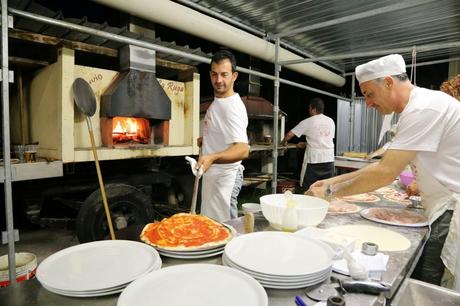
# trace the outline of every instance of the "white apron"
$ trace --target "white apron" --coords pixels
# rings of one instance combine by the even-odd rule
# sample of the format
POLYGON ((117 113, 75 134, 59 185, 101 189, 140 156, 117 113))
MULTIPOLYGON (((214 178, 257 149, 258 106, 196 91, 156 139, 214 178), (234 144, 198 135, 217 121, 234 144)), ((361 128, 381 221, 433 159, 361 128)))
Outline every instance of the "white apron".
POLYGON ((235 184, 237 173, 240 169, 244 170, 243 166, 240 164, 232 168, 225 169, 225 168, 211 166, 203 175, 202 180, 201 207, 200 213, 220 222, 229 220, 232 218, 231 213, 231 200, 232 194, 235 184))
POLYGON ((306 171, 308 163, 308 143, 305 148, 305 151, 302 166, 300 174, 300 187, 302 187, 306 171))
POLYGON ((453 289, 460 292, 460 209, 458 209, 460 204, 460 195, 449 190, 436 179, 418 162, 416 162, 417 176, 417 182, 422 198, 422 203, 425 209, 425 214, 429 219, 430 225, 445 212, 449 209, 454 209, 447 237, 441 253, 441 258, 445 266, 454 277, 454 284, 453 289))

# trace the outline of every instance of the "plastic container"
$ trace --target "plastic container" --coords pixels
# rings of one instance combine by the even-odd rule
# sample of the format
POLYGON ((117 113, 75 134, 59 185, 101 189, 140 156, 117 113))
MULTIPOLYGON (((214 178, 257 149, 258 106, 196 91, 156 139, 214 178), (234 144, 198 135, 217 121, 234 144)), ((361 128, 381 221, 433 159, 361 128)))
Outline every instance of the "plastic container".
POLYGON ((400 173, 399 178, 401 184, 404 188, 406 187, 415 180, 416 177, 415 176, 412 172, 408 171, 404 171, 400 173))
MULTIPOLYGON (((21 282, 33 278, 36 272, 37 264, 37 259, 35 255, 31 253, 16 253, 16 281, 21 282)), ((10 284, 9 278, 8 257, 9 256, 5 255, 0 257, 0 287, 4 287, 10 284)))
POLYGON ((286 200, 286 208, 284 211, 282 221, 282 230, 284 231, 293 232, 297 230, 298 226, 298 219, 295 200, 293 198, 292 192, 288 190, 284 193, 286 200))

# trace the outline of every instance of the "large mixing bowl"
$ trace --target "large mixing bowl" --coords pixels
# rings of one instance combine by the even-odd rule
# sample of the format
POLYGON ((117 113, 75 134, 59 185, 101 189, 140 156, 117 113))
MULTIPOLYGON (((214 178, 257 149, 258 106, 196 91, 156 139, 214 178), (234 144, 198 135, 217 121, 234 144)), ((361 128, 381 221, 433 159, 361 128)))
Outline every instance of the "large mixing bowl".
MULTIPOLYGON (((316 226, 322 222, 326 215, 328 210, 329 204, 326 200, 310 196, 298 194, 293 194, 293 199, 296 203, 295 209, 297 210, 298 228, 302 228, 308 226, 316 226)), ((282 221, 286 206, 286 196, 283 194, 271 194, 260 197, 260 201, 263 215, 269 221, 271 226, 281 230, 282 221)))

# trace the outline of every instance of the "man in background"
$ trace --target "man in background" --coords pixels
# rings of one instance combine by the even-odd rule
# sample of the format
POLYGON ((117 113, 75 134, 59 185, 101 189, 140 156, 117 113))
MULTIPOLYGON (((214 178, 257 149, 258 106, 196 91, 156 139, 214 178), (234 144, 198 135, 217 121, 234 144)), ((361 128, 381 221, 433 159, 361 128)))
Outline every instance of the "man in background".
POLYGON ((303 190, 307 190, 314 181, 330 178, 334 175, 334 157, 335 153, 333 140, 335 136, 335 123, 331 118, 324 115, 324 103, 322 99, 318 98, 313 98, 309 104, 309 113, 310 117, 302 121, 286 134, 281 144, 284 145, 295 136, 298 137, 305 135, 306 139, 306 144, 300 177, 300 186, 303 190))

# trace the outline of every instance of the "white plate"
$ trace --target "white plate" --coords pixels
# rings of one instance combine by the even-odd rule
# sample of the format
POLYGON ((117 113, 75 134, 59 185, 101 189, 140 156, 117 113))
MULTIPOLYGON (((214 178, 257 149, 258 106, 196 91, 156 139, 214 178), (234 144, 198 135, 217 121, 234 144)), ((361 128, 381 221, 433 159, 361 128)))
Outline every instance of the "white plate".
POLYGON ((221 246, 221 247, 213 249, 198 251, 173 251, 169 250, 157 249, 160 254, 164 254, 181 255, 192 255, 190 256, 199 255, 204 255, 212 253, 215 253, 220 251, 223 252, 224 248, 224 246, 221 246))
POLYGON ((143 243, 133 241, 121 240, 106 240, 104 241, 98 241, 82 244, 67 248, 51 255, 42 262, 37 269, 37 278, 41 284, 54 289, 65 291, 94 291, 108 289, 129 283, 147 272, 153 267, 157 266, 161 259, 157 251, 153 248, 143 243))
POLYGON ((322 277, 325 274, 331 269, 332 265, 323 270, 319 271, 320 272, 312 273, 307 275, 285 276, 280 276, 260 273, 246 269, 243 267, 239 266, 226 257, 225 252, 222 257, 222 260, 225 265, 235 268, 252 276, 257 279, 260 279, 270 281, 278 281, 282 282, 285 281, 296 281, 298 282, 318 278, 322 277))
POLYGON ((237 237, 228 243, 225 249, 225 253, 228 259, 239 266, 255 272, 277 276, 305 276, 325 270, 332 265, 333 251, 329 246, 322 242, 310 239, 301 238, 291 233, 279 232, 256 232, 237 237))
MULTIPOLYGON (((98 296, 112 294, 115 292, 121 292, 129 283, 129 282, 120 285, 105 289, 84 291, 84 290, 75 291, 69 290, 64 290, 58 289, 42 284, 44 288, 54 293, 69 296, 98 296)), ((161 259, 156 261, 154 266, 153 266, 143 274, 139 278, 146 274, 161 268, 162 263, 161 259)))
POLYGON ((182 259, 195 259, 206 258, 216 256, 221 254, 225 251, 222 249, 220 249, 220 250, 209 253, 201 254, 193 254, 187 253, 183 254, 179 253, 166 253, 162 251, 159 251, 160 255, 162 255, 166 257, 182 259))
POLYGON ((321 283, 326 280, 330 277, 330 272, 329 274, 325 276, 321 279, 312 281, 308 281, 300 283, 291 283, 287 284, 283 283, 277 283, 269 282, 258 280, 261 285, 266 288, 279 289, 295 289, 304 288, 316 285, 321 283))
POLYGON ((125 288, 125 286, 122 286, 122 287, 109 290, 100 292, 74 292, 60 291, 43 285, 44 288, 49 291, 60 295, 74 297, 94 297, 110 295, 116 294, 122 292, 125 288))
MULTIPOLYGON (((399 223, 392 221, 384 220, 377 218, 372 215, 372 210, 378 209, 382 209, 391 212, 397 213, 400 211, 402 211, 406 209, 384 208, 379 207, 377 208, 368 208, 361 211, 360 213, 363 218, 379 223, 398 226, 407 227, 422 227, 427 226, 429 225, 428 221, 415 223, 407 223, 405 224, 399 223)), ((424 216, 419 213, 411 211, 408 211, 410 214, 424 216)))
MULTIPOLYGON (((326 280, 330 277, 332 271, 331 267, 326 271, 321 276, 310 279, 302 280, 294 280, 290 281, 275 279, 268 279, 260 278, 249 273, 248 274, 258 281, 262 286, 266 288, 281 289, 295 289, 309 287, 320 283, 326 280)), ((232 267, 236 269, 240 269, 238 267, 234 267, 226 261, 225 256, 223 256, 223 264, 227 266, 232 267)), ((248 272, 242 271, 246 273, 248 272)))
POLYGON ((218 265, 206 264, 187 264, 167 267, 151 273, 133 282, 123 291, 118 300, 117 306, 205 306, 234 306, 239 305, 268 306, 268 298, 264 289, 256 280, 242 272, 228 267, 218 265))
POLYGON ((319 274, 312 276, 299 278, 295 277, 288 278, 284 277, 266 276, 252 273, 237 266, 228 261, 224 254, 222 260, 224 265, 237 269, 253 277, 260 282, 261 281, 269 283, 284 284, 303 284, 307 282, 317 282, 318 280, 322 280, 331 273, 333 267, 329 267, 327 270, 323 271, 319 274))

